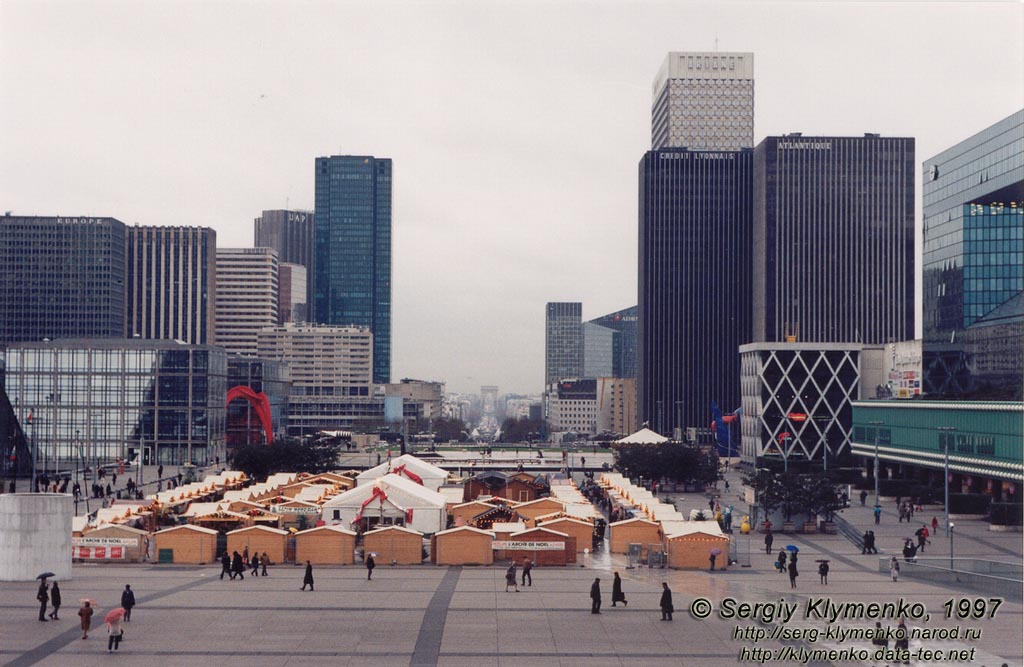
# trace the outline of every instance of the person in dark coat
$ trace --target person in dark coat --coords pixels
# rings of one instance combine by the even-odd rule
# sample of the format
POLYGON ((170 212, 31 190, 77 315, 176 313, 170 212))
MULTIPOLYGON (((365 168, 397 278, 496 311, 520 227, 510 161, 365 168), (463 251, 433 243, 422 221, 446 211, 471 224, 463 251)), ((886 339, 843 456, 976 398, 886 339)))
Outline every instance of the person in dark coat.
POLYGON ((780 550, 777 559, 776 565, 777 569, 781 572, 785 572, 787 557, 786 550, 780 550))
POLYGON ((220 575, 221 581, 226 573, 229 577, 229 579, 234 580, 234 573, 232 572, 231 563, 232 565, 231 557, 226 550, 221 557, 222 571, 220 575))
POLYGON ((87 599, 83 604, 78 613, 80 620, 80 624, 82 631, 82 639, 84 640, 88 638, 88 632, 91 626, 91 621, 94 611, 89 601, 87 599))
POLYGON ((797 564, 796 559, 792 558, 789 563, 788 568, 789 577, 791 584, 791 588, 796 588, 796 578, 798 577, 797 564))
POLYGON ((716 554, 712 553, 711 553, 709 557, 710 567, 710 571, 714 572, 715 568, 716 558, 716 554))
POLYGON ((130 622, 132 609, 136 603, 134 593, 131 589, 130 585, 126 584, 121 596, 121 607, 125 609, 124 620, 126 622, 130 622))
POLYGON ((505 592, 508 592, 510 586, 514 587, 515 592, 519 592, 517 581, 517 566, 514 560, 506 572, 506 588, 505 592))
POLYGON ((268 554, 264 551, 260 556, 261 576, 267 576, 267 567, 269 560, 268 554))
POLYGON ((237 550, 233 552, 232 561, 232 572, 241 579, 244 579, 244 569, 245 569, 242 556, 237 550))
POLYGON ((522 586, 528 586, 526 585, 532 586, 532 571, 533 563, 529 557, 524 557, 524 560, 522 574, 522 586))
POLYGON ((592 605, 591 614, 600 614, 601 601, 600 578, 595 578, 590 590, 590 597, 592 601, 592 605))
POLYGON ((250 563, 252 570, 250 574, 253 578, 259 576, 259 569, 260 561, 258 555, 254 554, 251 559, 250 563))
POLYGON ((766 554, 770 555, 772 551, 772 547, 774 539, 774 535, 769 528, 765 535, 764 541, 766 554))
POLYGON ((612 607, 616 606, 617 602, 622 602, 624 606, 629 606, 622 590, 622 584, 620 576, 618 572, 615 572, 613 580, 612 599, 612 607))
POLYGON ((39 619, 37 620, 45 622, 48 620, 45 616, 49 600, 49 594, 46 580, 45 578, 41 580, 37 593, 37 599, 40 603, 39 619))
POLYGON ((824 562, 819 565, 819 569, 818 569, 821 581, 822 584, 827 585, 827 579, 829 571, 829 564, 824 562))
POLYGON ((674 610, 672 595, 672 593, 666 581, 662 583, 663 591, 660 600, 660 604, 662 615, 661 621, 673 621, 672 617, 674 610))
POLYGON ((366 558, 365 564, 367 571, 367 577, 368 581, 372 579, 372 573, 375 566, 375 561, 372 554, 368 554, 366 558))
POLYGON ((314 583, 312 567, 311 562, 307 559, 302 589, 304 591, 307 585, 310 587, 310 591, 314 591, 314 583))
POLYGON ((52 611, 49 615, 50 619, 59 620, 58 613, 62 603, 61 596, 61 592, 57 581, 55 581, 50 592, 51 598, 52 611))

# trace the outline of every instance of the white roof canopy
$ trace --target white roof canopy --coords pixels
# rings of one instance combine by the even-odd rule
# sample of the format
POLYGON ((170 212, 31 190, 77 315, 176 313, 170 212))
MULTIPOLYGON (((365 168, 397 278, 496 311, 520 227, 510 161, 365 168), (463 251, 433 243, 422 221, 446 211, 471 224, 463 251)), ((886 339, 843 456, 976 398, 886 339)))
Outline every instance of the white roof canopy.
POLYGON ((615 444, 660 444, 668 441, 669 438, 662 436, 655 432, 647 428, 643 428, 629 436, 616 441, 615 444))

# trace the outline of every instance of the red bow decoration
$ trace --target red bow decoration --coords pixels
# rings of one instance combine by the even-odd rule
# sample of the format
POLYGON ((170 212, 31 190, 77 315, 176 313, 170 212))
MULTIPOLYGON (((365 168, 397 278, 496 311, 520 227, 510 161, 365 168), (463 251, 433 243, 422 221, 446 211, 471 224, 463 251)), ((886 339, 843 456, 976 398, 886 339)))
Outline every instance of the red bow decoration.
POLYGON ((395 474, 403 474, 409 479, 423 486, 423 481, 421 477, 414 473, 408 470, 406 464, 404 463, 394 468, 392 472, 395 474))

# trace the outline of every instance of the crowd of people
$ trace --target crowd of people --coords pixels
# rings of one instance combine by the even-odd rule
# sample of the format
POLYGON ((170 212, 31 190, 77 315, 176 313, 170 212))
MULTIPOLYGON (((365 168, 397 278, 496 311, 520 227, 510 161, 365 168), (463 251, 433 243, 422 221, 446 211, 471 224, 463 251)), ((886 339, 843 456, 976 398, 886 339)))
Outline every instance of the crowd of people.
MULTIPOLYGON (((108 638, 107 651, 112 652, 119 650, 120 644, 124 637, 124 629, 122 623, 130 622, 133 608, 136 604, 136 598, 130 584, 126 584, 120 596, 120 607, 113 608, 104 618, 107 629, 108 638)), ((42 622, 60 621, 59 612, 62 605, 62 593, 57 580, 50 587, 47 576, 41 576, 36 598, 40 605, 38 620, 42 622)), ((77 613, 82 634, 81 639, 86 641, 92 625, 92 618, 96 610, 95 601, 85 598, 80 601, 81 605, 77 613)))

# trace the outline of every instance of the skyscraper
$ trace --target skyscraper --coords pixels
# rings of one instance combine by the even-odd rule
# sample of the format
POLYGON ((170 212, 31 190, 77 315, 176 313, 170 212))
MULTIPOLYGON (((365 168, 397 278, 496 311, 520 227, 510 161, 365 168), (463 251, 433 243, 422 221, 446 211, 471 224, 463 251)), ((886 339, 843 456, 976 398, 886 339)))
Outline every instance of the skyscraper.
MULTIPOLYGON (((586 323, 599 326, 613 331, 611 355, 611 372, 604 377, 629 378, 635 378, 637 373, 637 344, 638 306, 633 306, 594 319, 586 323)), ((585 366, 591 362, 588 358, 589 351, 585 350, 585 366)), ((588 369, 585 377, 602 377, 602 375, 591 375, 588 369)))
POLYGON ((217 250, 216 342, 230 353, 257 355, 257 336, 261 329, 276 326, 278 322, 279 279, 277 252, 270 248, 223 248, 217 250))
POLYGON ((584 369, 582 319, 582 302, 550 302, 546 305, 545 338, 545 387, 564 378, 582 378, 584 369))
POLYGON ((283 324, 291 322, 298 323, 309 322, 308 305, 306 301, 308 281, 306 268, 300 265, 279 261, 278 324, 283 324))
MULTIPOLYGON (((253 247, 266 247, 275 249, 280 262, 300 265, 306 268, 307 277, 313 276, 315 215, 312 211, 298 210, 265 210, 254 222, 255 242, 253 247)), ((310 279, 307 289, 305 303, 312 303, 312 282, 310 279)))
POLYGON ((670 149, 648 152, 640 162, 639 279, 638 361, 637 365, 638 419, 660 433, 671 434, 673 429, 709 424, 712 399, 727 411, 739 406, 740 345, 750 341, 750 324, 753 158, 752 150, 712 152, 670 149))
POLYGON ((214 343, 216 287, 216 232, 211 228, 180 227, 132 226, 127 228, 126 257, 128 279, 127 302, 128 334, 146 339, 171 339, 199 345, 214 343))
POLYGON ((1021 399, 1023 373, 1021 351, 1024 346, 1024 133, 1024 109, 1005 118, 926 160, 923 166, 923 211, 924 233, 923 274, 924 392, 935 396, 1021 399))
POLYGON ((732 150, 753 147, 754 107, 753 53, 717 52, 669 52, 653 84, 651 146, 653 150, 678 147, 695 149, 732 150))
POLYGON ((319 324, 368 327, 373 335, 373 382, 382 384, 390 382, 391 362, 391 237, 392 163, 391 159, 368 156, 332 156, 317 158, 315 164, 315 240, 313 278, 313 319, 319 324))
POLYGON ((0 346, 17 342, 37 342, 44 339, 71 338, 125 337, 125 306, 126 284, 125 247, 125 225, 116 219, 105 217, 6 216, 0 218, 0 346))
POLYGON ((914 338, 914 139, 881 137, 872 133, 861 137, 805 137, 795 134, 765 138, 754 151, 754 340, 760 342, 785 341, 788 335, 802 342, 886 343, 914 338))

